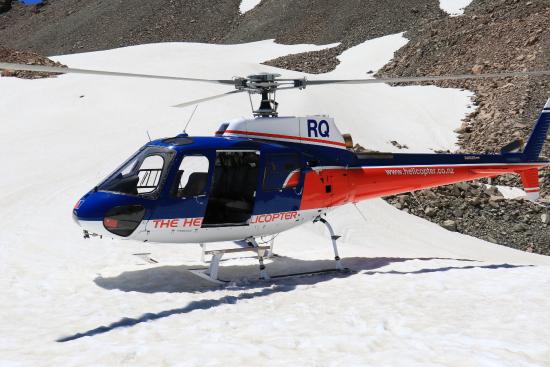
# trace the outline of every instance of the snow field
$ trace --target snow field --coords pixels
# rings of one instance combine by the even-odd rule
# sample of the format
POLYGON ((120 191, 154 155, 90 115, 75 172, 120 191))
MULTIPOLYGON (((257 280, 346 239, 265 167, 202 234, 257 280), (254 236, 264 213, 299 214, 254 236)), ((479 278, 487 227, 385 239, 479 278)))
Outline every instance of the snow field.
POLYGON ((239 8, 241 14, 244 14, 249 11, 256 7, 256 6, 260 4, 261 0, 242 0, 240 5, 239 8))
POLYGON ((463 15, 464 11, 464 7, 465 8, 473 1, 471 0, 440 0, 440 8, 446 12, 451 16, 458 16, 463 15))

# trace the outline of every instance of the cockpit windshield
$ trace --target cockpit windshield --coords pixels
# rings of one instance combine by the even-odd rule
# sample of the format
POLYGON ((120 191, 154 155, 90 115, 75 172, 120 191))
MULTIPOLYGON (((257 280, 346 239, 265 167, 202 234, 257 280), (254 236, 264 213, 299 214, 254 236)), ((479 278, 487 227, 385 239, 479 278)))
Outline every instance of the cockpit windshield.
POLYGON ((141 195, 146 196, 159 192, 165 178, 170 162, 174 156, 175 152, 171 150, 158 147, 146 147, 138 152, 118 169, 108 178, 98 186, 98 190, 114 192, 132 195, 141 195))

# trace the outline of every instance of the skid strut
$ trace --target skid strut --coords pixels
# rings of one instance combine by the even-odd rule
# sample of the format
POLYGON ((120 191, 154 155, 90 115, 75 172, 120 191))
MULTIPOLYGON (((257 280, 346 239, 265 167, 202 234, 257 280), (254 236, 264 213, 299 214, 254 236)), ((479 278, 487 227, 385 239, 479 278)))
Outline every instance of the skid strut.
POLYGON ((205 244, 200 244, 202 251, 201 261, 206 263, 206 256, 209 255, 211 256, 210 264, 208 269, 202 270, 196 269, 190 271, 199 276, 216 283, 222 284, 223 282, 219 280, 219 268, 221 260, 226 253, 256 252, 260 265, 260 276, 264 279, 270 279, 263 262, 264 257, 269 257, 273 256, 273 246, 274 242, 272 239, 269 246, 259 246, 253 237, 245 239, 245 240, 249 247, 212 250, 206 250, 205 244))
POLYGON ((336 242, 341 236, 335 234, 335 233, 332 227, 328 221, 321 217, 319 217, 314 220, 314 222, 319 221, 324 224, 327 228, 330 234, 334 252, 335 256, 334 258, 335 260, 336 269, 340 271, 341 271, 345 270, 341 262, 341 259, 338 252, 337 242, 336 242))
MULTIPOLYGON (((266 250, 258 245, 254 238, 255 237, 250 237, 246 239, 245 239, 249 245, 250 245, 256 250, 260 267, 260 277, 264 279, 265 280, 269 280, 270 278, 266 270, 266 268, 264 264, 263 259, 266 254, 266 250)), ((272 250, 267 253, 267 255, 272 255, 272 250)))

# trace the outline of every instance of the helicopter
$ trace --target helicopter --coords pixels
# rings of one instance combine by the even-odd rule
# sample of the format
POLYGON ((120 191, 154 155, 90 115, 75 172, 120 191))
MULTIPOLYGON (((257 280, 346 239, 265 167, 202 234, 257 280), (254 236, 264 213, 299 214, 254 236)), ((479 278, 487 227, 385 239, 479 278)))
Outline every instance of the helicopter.
POLYGON ((334 84, 400 83, 550 75, 550 71, 535 71, 392 78, 335 80, 283 79, 280 74, 263 73, 223 80, 205 79, 6 63, 0 63, 0 70, 18 70, 65 74, 70 73, 119 77, 151 78, 220 84, 235 88, 228 92, 179 104, 173 107, 185 107, 239 93, 260 94, 261 102, 257 109, 252 108, 253 118, 224 120, 212 136, 191 136, 186 133, 147 142, 108 176, 77 201, 72 211, 73 219, 83 230, 85 238, 103 236, 158 243, 189 243, 202 244, 223 241, 235 241, 242 248, 202 252, 213 256, 210 267, 195 274, 217 283, 219 263, 225 252, 254 251, 258 258, 261 279, 270 279, 263 258, 273 255, 273 240, 269 246, 261 246, 256 239, 274 235, 309 222, 322 223, 328 229, 334 253, 335 265, 333 271, 345 271, 338 250, 337 241, 339 237, 327 219, 327 213, 337 207, 364 200, 510 173, 519 174, 527 196, 531 200, 537 200, 539 195, 539 170, 550 165, 550 161, 540 156, 550 125, 550 98, 546 103, 526 143, 515 141, 502 148, 500 154, 441 154, 391 153, 372 151, 354 151, 353 137, 340 131, 333 118, 325 115, 279 117, 276 91, 334 84))

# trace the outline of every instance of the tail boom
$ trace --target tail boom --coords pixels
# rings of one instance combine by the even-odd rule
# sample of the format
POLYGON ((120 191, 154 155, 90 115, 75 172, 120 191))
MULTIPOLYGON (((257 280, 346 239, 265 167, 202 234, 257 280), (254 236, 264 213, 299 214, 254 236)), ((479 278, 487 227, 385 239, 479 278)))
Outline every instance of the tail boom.
POLYGON ((335 206, 375 198, 477 179, 497 176, 502 174, 519 173, 526 188, 528 198, 533 199, 538 192, 538 169, 550 165, 550 162, 536 162, 538 163, 498 164, 459 164, 437 165, 407 166, 372 166, 350 167, 319 167, 306 174, 301 209, 309 209, 335 206))

